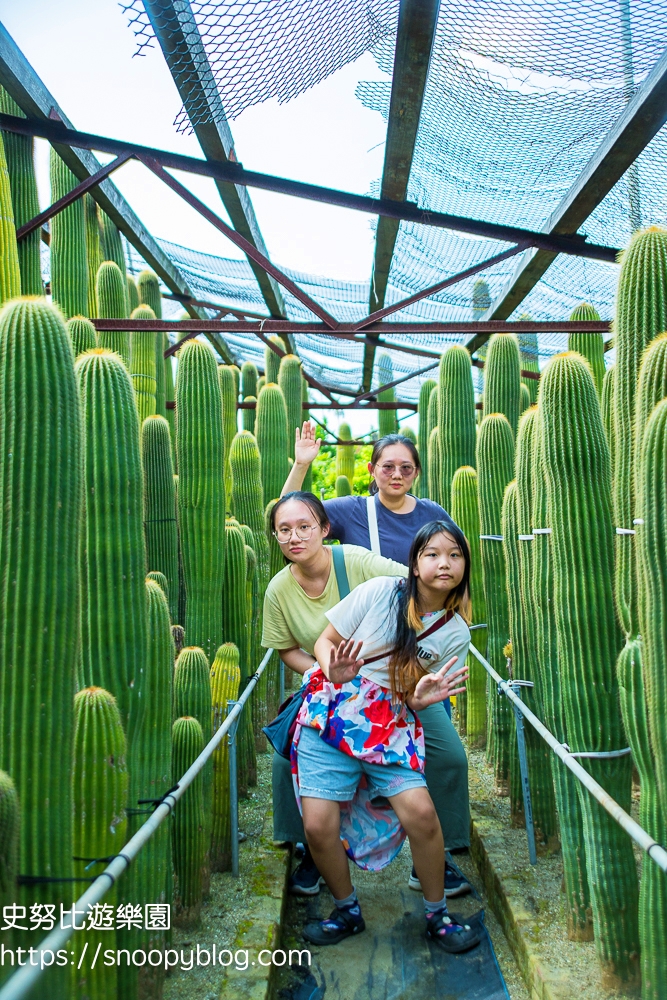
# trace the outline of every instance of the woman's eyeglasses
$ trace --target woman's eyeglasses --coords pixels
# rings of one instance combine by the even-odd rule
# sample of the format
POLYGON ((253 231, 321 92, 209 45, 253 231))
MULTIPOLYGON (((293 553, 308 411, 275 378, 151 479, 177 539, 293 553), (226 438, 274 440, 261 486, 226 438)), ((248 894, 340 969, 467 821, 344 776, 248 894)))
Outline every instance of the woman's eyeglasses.
POLYGON ((273 534, 280 544, 288 544, 291 538, 294 531, 298 539, 304 541, 310 539, 312 532, 320 525, 314 524, 305 524, 305 523, 293 528, 283 527, 273 531, 273 534))
POLYGON ((397 466, 395 463, 385 463, 378 467, 380 472, 384 477, 391 477, 397 470, 400 477, 407 478, 415 473, 416 467, 410 463, 403 463, 397 466))

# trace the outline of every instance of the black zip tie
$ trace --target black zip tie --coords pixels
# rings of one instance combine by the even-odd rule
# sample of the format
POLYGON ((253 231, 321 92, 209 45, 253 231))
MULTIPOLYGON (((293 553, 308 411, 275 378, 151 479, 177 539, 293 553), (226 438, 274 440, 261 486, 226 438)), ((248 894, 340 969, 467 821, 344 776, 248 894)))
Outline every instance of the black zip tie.
POLYGON ((153 799, 145 799, 137 800, 138 805, 147 804, 153 805, 153 810, 141 810, 144 812, 153 812, 159 805, 163 803, 167 796, 171 794, 179 788, 178 784, 173 786, 159 798, 153 799))
POLYGON ((89 862, 84 869, 85 872, 90 869, 95 863, 102 863, 109 864, 119 855, 111 855, 113 856, 105 857, 93 858, 73 856, 73 861, 82 861, 89 862))
POLYGON ((41 884, 54 883, 95 882, 97 877, 70 877, 66 878, 39 876, 16 875, 16 881, 17 885, 32 886, 41 884))
POLYGON ((167 518, 151 519, 144 520, 143 524, 153 523, 176 522, 178 518, 172 517, 167 518))

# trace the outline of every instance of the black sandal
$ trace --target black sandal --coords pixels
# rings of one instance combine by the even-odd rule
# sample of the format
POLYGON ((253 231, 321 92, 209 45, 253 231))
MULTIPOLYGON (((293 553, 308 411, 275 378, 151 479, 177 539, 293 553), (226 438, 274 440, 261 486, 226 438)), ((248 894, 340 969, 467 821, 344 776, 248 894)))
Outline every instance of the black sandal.
POLYGON ((427 916, 426 935, 447 953, 459 953, 467 951, 479 944, 481 939, 479 932, 467 924, 454 923, 446 911, 442 910, 427 916))
POLYGON ((310 942, 317 945, 333 945, 348 937, 359 933, 365 930, 365 924, 359 908, 359 917, 350 913, 349 909, 341 910, 335 907, 329 917, 320 921, 314 921, 306 925, 302 932, 305 939, 310 942))

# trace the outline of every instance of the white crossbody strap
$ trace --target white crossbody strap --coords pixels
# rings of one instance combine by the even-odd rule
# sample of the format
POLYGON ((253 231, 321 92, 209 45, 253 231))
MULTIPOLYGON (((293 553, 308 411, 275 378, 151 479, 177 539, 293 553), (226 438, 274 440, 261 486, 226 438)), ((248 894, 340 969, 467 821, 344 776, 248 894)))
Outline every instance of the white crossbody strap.
POLYGON ((367 497, 367 510, 371 551, 377 555, 381 555, 377 516, 376 502, 374 494, 367 497))

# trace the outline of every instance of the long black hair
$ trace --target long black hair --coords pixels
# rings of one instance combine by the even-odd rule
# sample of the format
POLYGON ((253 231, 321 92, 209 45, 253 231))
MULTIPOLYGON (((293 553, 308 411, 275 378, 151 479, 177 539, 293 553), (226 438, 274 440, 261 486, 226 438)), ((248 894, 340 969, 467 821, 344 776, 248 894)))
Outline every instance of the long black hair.
POLYGON ((452 520, 434 520, 422 526, 413 539, 408 560, 408 578, 401 581, 395 589, 392 610, 396 617, 396 628, 392 646, 393 652, 388 667, 393 697, 402 700, 414 691, 415 686, 425 672, 419 663, 417 655, 418 637, 424 627, 420 617, 418 603, 418 578, 415 574, 419 557, 433 537, 438 534, 446 533, 452 537, 460 549, 465 563, 463 576, 459 584, 448 594, 443 607, 460 614, 468 624, 471 620, 471 608, 469 594, 470 564, 470 552, 466 536, 452 520))
MULTIPOLYGON (((418 473, 422 470, 418 452, 414 442, 399 433, 386 435, 373 444, 374 445, 370 461, 370 464, 374 467, 378 464, 385 449, 390 446, 400 444, 405 446, 409 450, 414 464, 418 473)), ((377 482, 372 479, 369 488, 369 492, 372 496, 378 492, 377 482)))

